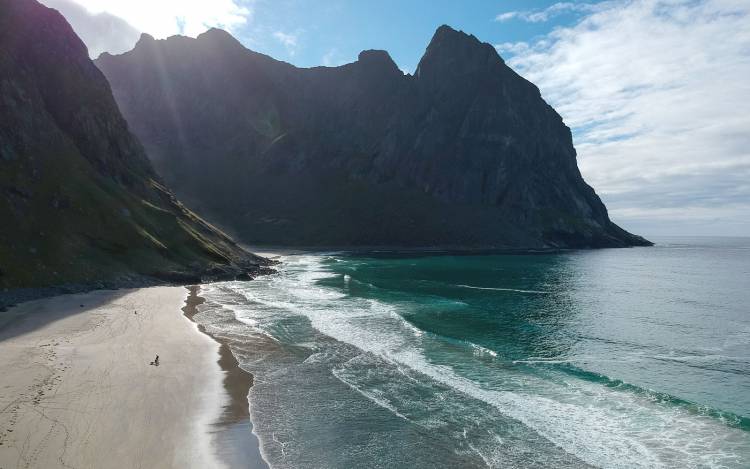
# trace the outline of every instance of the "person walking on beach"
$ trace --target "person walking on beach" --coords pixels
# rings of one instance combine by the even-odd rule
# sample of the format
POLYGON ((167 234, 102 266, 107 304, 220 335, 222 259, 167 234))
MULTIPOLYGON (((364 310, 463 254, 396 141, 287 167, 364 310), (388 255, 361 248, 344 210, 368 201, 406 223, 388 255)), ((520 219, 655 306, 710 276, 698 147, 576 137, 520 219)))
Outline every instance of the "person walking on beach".
POLYGON ((160 356, 156 355, 155 360, 150 363, 152 365, 159 366, 159 357, 160 356))

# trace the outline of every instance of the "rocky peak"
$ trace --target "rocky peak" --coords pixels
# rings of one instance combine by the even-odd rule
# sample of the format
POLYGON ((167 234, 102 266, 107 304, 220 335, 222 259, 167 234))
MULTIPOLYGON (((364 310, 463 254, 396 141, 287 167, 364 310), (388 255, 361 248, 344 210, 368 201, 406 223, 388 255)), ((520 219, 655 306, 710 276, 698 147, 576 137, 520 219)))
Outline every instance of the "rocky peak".
MULTIPOLYGON (((174 47, 168 61, 122 56, 98 62, 122 100, 126 116, 156 158, 157 168, 187 201, 200 201, 202 211, 243 236, 245 242, 330 246, 614 246, 644 243, 610 223, 604 205, 582 179, 576 165, 570 131, 533 85, 508 68, 491 45, 444 25, 436 30, 414 76, 404 76, 386 51, 364 50, 355 62, 336 67, 297 68, 243 48, 214 47, 210 41, 182 38, 184 47, 174 47), (164 93, 142 93, 144 86, 165 86, 159 75, 200 76, 179 87, 168 81, 164 93)), ((218 38, 227 38, 223 31, 209 31, 218 38)))
MULTIPOLYGON (((4 220, 0 234, 0 258, 4 272, 0 277, 0 288, 52 286, 62 282, 95 286, 107 282, 156 279, 200 281, 200 276, 223 272, 237 274, 256 261, 229 239, 185 209, 162 184, 150 164, 139 141, 132 135, 113 98, 109 83, 90 59, 86 48, 60 13, 33 0, 0 0, 0 147, 3 159, 0 172, 0 219, 4 220)), ((141 46, 149 41, 149 36, 143 36, 141 46)))
POLYGON ((57 60, 64 60, 68 58, 78 59, 82 52, 87 54, 87 48, 75 34, 72 28, 57 10, 49 8, 34 1, 4 0, 0 3, 0 46, 14 46, 12 51, 19 52, 17 58, 22 61, 30 61, 47 57, 57 60), (54 38, 54 52, 42 45, 54 38))
POLYGON ((465 41, 472 42, 476 44, 481 44, 479 40, 475 36, 453 28, 445 24, 444 24, 437 28, 428 47, 433 44, 448 41, 465 41))
POLYGON ((136 48, 149 46, 155 43, 156 42, 155 38, 151 35, 147 33, 142 33, 140 37, 135 46, 136 48))
MULTIPOLYGON (((196 44, 203 48, 207 48, 218 53, 220 52, 224 53, 230 50, 245 50, 241 43, 230 34, 222 29, 212 28, 194 38, 181 35, 174 35, 162 40, 157 40, 151 35, 147 33, 142 33, 133 50, 133 51, 164 50, 187 50, 196 44)), ((130 54, 126 52, 125 55, 130 54)))
POLYGON ((196 40, 201 41, 230 46, 242 46, 240 42, 233 36, 225 30, 217 28, 211 28, 197 36, 196 40))
POLYGON ((419 80, 430 82, 434 80, 442 80, 453 77, 463 77, 467 75, 487 72, 493 65, 505 63, 490 44, 480 42, 476 37, 443 25, 437 29, 424 54, 418 65, 415 75, 419 80))
POLYGON ((397 74, 401 75, 402 73, 396 64, 385 50, 364 50, 359 54, 357 63, 370 73, 380 73, 397 74))

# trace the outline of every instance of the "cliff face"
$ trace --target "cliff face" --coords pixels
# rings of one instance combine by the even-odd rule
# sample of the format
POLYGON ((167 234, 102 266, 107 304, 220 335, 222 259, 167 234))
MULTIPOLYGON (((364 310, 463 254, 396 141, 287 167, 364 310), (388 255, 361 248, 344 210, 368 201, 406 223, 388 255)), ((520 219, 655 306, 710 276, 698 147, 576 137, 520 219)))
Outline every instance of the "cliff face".
POLYGON ((150 277, 169 279, 196 279, 202 276, 227 276, 253 272, 268 262, 241 250, 233 241, 182 206, 156 175, 139 142, 130 132, 114 101, 108 82, 89 58, 86 48, 59 13, 32 0, 0 0, 0 221, 0 288, 48 286, 65 283, 91 283, 150 277))
POLYGON ((176 36, 159 42, 145 34, 131 52, 116 56, 105 54, 95 62, 109 80, 124 115, 145 146, 157 170, 181 198, 249 243, 344 246, 419 246, 525 248, 630 246, 650 243, 613 225, 601 200, 580 176, 570 132, 558 114, 541 98, 538 88, 509 69, 492 46, 444 25, 437 30, 413 76, 403 74, 385 51, 363 51, 356 62, 339 67, 301 69, 248 50, 223 30, 211 30, 195 39, 176 36))

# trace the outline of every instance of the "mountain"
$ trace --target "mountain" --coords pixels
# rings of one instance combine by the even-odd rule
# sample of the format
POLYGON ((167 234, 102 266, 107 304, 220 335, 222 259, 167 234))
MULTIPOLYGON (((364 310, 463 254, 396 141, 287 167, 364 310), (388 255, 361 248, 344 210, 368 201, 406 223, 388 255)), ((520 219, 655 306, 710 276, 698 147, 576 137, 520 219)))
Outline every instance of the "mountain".
POLYGON ((132 49, 141 33, 120 17, 104 12, 93 13, 76 0, 40 0, 41 4, 59 11, 69 23, 79 37, 87 46, 90 57, 98 57, 102 52, 107 51, 121 53, 132 49))
POLYGON ((49 9, 32 0, 0 0, 0 221, 0 288, 41 287, 64 284, 98 284, 155 279, 189 281, 203 277, 230 277, 253 274, 269 262, 246 252, 229 238, 184 207, 164 185, 154 171, 139 141, 131 134, 113 98, 107 80, 89 58, 86 48, 57 10, 49 9))
POLYGON ((605 206, 579 173, 570 131, 556 112, 542 99, 538 88, 512 71, 492 46, 447 26, 439 27, 413 75, 403 75, 386 51, 363 51, 356 62, 337 67, 298 68, 247 49, 226 32, 213 28, 195 39, 178 36, 158 41, 144 34, 132 51, 119 55, 102 54, 95 62, 108 78, 124 116, 143 143, 157 171, 184 201, 247 243, 292 245, 496 248, 605 247, 651 244, 646 240, 625 231, 610 221, 605 206))

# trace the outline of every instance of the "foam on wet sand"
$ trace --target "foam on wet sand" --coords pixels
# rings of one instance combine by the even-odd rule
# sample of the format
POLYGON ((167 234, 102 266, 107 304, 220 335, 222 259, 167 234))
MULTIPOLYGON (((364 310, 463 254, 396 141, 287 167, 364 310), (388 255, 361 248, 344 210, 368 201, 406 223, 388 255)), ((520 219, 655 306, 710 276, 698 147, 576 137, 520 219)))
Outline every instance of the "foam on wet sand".
POLYGON ((231 402, 223 384, 225 374, 219 366, 219 344, 199 331, 182 313, 188 291, 182 287, 156 287, 134 290, 102 291, 44 299, 19 305, 9 312, 23 317, 0 330, 0 467, 98 467, 222 467, 226 459, 214 441, 219 435, 217 419, 231 402), (161 366, 149 365, 158 353, 161 366))

